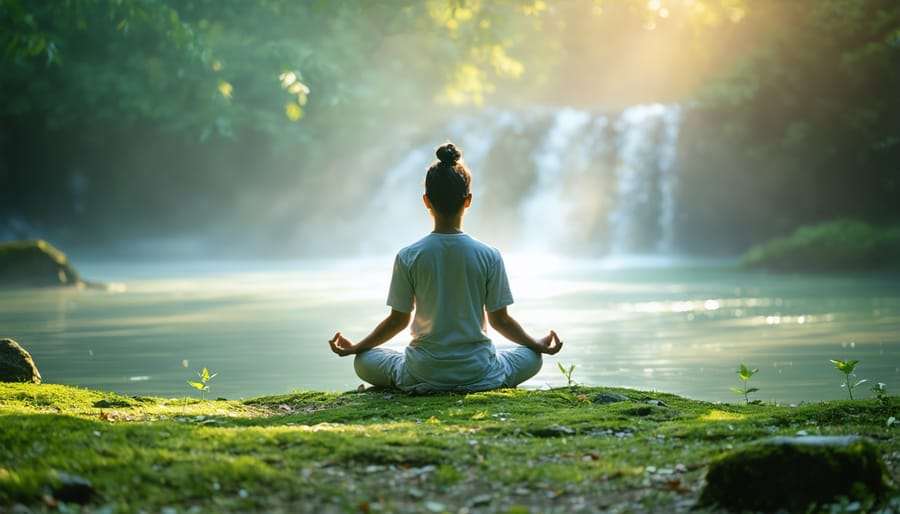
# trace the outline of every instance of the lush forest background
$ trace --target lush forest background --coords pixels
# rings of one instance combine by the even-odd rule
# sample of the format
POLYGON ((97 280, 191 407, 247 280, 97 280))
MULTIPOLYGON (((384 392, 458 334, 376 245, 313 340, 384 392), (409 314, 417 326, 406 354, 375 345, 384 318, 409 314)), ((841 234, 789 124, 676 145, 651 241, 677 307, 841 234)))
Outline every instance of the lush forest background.
POLYGON ((368 217, 363 200, 410 144, 428 142, 429 131, 457 115, 489 108, 518 109, 534 105, 610 109, 655 102, 686 106, 678 155, 679 250, 693 254, 739 254, 753 244, 805 225, 841 218, 861 219, 879 228, 900 222, 900 4, 894 0, 657 0, 642 1, 440 0, 58 0, 0 0, 0 240, 41 237, 79 253, 166 253, 293 257, 334 253, 335 232, 346 219, 368 217))

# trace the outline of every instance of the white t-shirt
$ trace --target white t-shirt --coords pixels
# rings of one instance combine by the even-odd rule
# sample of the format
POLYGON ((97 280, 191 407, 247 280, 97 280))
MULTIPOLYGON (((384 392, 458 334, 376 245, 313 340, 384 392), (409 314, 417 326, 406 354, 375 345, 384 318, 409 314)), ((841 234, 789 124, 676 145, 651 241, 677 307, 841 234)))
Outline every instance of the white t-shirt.
POLYGON ((485 310, 492 312, 514 303, 500 252, 464 233, 456 234, 431 233, 413 244, 400 250, 395 259, 387 304, 399 312, 415 312, 411 330, 412 341, 406 350, 406 370, 416 382, 425 383, 440 389, 478 385, 502 381, 503 372, 498 365, 495 348, 487 334, 485 310))

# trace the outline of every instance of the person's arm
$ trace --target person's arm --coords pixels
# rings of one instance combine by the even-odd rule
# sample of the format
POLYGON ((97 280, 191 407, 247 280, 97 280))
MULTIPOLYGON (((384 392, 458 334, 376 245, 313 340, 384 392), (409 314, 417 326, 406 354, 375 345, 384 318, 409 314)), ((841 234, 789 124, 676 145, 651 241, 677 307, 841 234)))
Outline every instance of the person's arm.
POLYGON ((524 346, 538 353, 555 354, 560 351, 563 343, 552 329, 547 336, 540 339, 536 339, 527 334, 518 322, 509 315, 506 306, 495 311, 486 313, 490 324, 495 330, 506 338, 513 342, 524 346))
POLYGON ((367 336, 358 343, 354 344, 337 332, 331 340, 329 340, 329 344, 333 352, 340 356, 345 356, 362 352, 376 347, 388 341, 409 325, 411 317, 411 313, 399 311, 392 309, 390 314, 367 336))

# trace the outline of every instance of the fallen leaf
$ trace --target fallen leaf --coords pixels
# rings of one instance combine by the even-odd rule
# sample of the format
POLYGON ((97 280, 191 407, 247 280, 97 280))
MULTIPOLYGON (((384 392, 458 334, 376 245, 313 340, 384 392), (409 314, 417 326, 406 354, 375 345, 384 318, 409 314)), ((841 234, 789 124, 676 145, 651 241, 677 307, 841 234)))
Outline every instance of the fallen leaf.
POLYGON ((669 491, 675 492, 679 494, 686 494, 691 492, 691 490, 687 488, 682 486, 680 479, 675 479, 671 480, 666 480, 666 490, 669 491))

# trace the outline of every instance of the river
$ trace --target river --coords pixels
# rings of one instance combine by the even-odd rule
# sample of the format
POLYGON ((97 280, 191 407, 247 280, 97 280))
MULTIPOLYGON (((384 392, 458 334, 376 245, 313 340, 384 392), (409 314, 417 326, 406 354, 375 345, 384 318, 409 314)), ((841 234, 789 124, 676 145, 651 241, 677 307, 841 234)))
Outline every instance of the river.
MULTIPOLYGON (((509 274, 516 302, 509 310, 534 335, 556 329, 566 343, 562 353, 545 359, 544 369, 523 388, 563 387, 567 382, 557 365, 575 366, 572 381, 587 386, 618 386, 675 393, 702 400, 730 402, 744 401, 730 389, 744 387, 736 372, 741 363, 760 370, 748 383, 760 390, 749 397, 767 402, 794 403, 847 398, 842 375, 829 360, 858 359, 857 378, 869 380, 854 391, 856 397, 871 397, 870 386, 882 381, 891 395, 900 390, 900 280, 898 274, 776 275, 737 270, 725 263, 662 262, 624 258, 589 261, 523 258, 508 257, 509 274)), ((211 397, 244 398, 303 390, 347 391, 359 386, 350 360, 330 353, 326 341, 338 329, 353 340, 362 337, 389 312, 384 303, 392 258, 370 258, 344 261, 79 263, 83 275, 112 284, 111 290, 41 290, 6 292, 0 297, 0 337, 14 338, 31 352, 46 382, 109 390, 127 395, 198 396, 188 384, 204 366, 217 375, 209 382, 211 397)), ((405 332, 387 344, 402 349, 405 332)), ((511 344, 492 334, 498 346, 511 344)))

